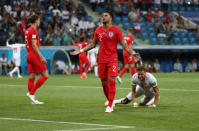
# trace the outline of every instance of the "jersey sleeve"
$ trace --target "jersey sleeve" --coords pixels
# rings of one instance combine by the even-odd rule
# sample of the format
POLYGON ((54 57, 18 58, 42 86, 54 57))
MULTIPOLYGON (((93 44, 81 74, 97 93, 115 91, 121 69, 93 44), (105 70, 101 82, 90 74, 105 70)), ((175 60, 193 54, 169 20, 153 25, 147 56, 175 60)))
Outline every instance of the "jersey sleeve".
POLYGON ((132 78, 132 85, 136 85, 137 83, 136 75, 133 75, 132 78))
POLYGON ((156 87, 157 86, 157 82, 156 78, 152 75, 151 76, 150 83, 152 87, 156 87))
POLYGON ((97 28, 94 33, 93 41, 98 42, 99 41, 97 33, 97 28))
POLYGON ((33 40, 37 40, 37 37, 35 36, 37 36, 35 31, 31 31, 30 33, 30 37, 31 41, 33 40))
POLYGON ((25 44, 20 44, 21 47, 25 47, 27 45, 25 44))
POLYGON ((118 30, 118 38, 119 42, 123 41, 122 32, 119 28, 118 30))
POLYGON ((131 36, 131 42, 130 40, 132 47, 134 43, 134 40, 131 36))

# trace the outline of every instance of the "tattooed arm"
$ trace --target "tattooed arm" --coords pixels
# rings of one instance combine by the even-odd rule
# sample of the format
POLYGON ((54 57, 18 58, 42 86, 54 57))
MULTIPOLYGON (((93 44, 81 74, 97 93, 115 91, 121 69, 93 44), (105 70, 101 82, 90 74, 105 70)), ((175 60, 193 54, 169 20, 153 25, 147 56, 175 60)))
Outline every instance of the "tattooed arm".
POLYGON ((133 55, 133 49, 132 45, 128 45, 124 39, 122 42, 121 40, 121 44, 124 49, 130 54, 133 55))
POLYGON ((93 48, 97 45, 97 42, 93 41, 91 43, 84 48, 79 50, 76 50, 72 52, 69 53, 72 55, 76 55, 89 50, 93 48))
POLYGON ((131 61, 134 56, 134 59, 137 61, 140 59, 138 53, 137 53, 133 50, 133 46, 132 45, 128 45, 124 39, 122 42, 121 40, 121 44, 124 49, 130 54, 129 61, 131 61))

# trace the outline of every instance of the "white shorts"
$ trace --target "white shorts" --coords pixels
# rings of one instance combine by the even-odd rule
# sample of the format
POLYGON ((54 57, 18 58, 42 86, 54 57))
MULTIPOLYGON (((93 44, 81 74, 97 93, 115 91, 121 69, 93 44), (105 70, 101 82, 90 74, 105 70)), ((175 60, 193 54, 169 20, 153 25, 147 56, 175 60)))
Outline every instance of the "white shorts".
MULTIPOLYGON (((138 84, 136 87, 136 98, 142 95, 143 95, 145 96, 141 99, 140 103, 144 105, 149 105, 153 104, 155 99, 155 95, 146 96, 144 93, 144 89, 142 89, 138 84)), ((128 99, 128 100, 132 101, 132 92, 131 92, 126 96, 128 99)))
POLYGON ((92 68, 93 66, 97 65, 96 60, 94 57, 92 60, 92 57, 90 63, 92 68))
POLYGON ((13 63, 14 61, 15 66, 20 66, 21 61, 20 58, 13 58, 13 63))

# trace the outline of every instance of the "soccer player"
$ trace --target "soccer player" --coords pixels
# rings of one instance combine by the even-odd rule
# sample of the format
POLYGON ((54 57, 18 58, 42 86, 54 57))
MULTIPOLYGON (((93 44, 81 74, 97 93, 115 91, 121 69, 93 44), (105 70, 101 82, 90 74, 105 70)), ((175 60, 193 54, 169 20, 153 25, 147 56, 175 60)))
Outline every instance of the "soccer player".
POLYGON ((37 30, 40 24, 40 19, 38 15, 31 15, 29 19, 29 21, 31 24, 31 25, 25 32, 25 39, 27 52, 27 59, 29 76, 28 85, 28 91, 27 96, 29 97, 33 104, 43 104, 43 102, 41 102, 35 99, 35 93, 38 88, 42 85, 44 84, 44 83, 48 78, 48 74, 46 65, 46 60, 42 55, 40 52, 39 40, 39 36, 37 30), (41 73, 42 75, 36 82, 34 85, 35 78, 37 73, 41 73))
POLYGON ((13 52, 13 61, 15 65, 15 68, 13 70, 9 72, 10 77, 13 77, 13 73, 16 72, 17 72, 18 78, 22 78, 22 76, 20 74, 20 70, 19 69, 21 61, 20 57, 21 59, 21 48, 26 46, 24 45, 26 44, 22 44, 16 43, 11 45, 7 42, 9 41, 6 42, 7 47, 8 47, 12 48, 13 52))
POLYGON ((7 76, 7 68, 9 67, 8 60, 5 55, 4 53, 0 54, 3 56, 0 58, 0 63, 2 67, 2 70, 3 68, 7 76))
MULTIPOLYGON (((80 67, 80 71, 81 77, 79 78, 83 79, 87 79, 88 78, 86 74, 88 70, 90 67, 90 63, 87 57, 86 52, 83 52, 79 54, 79 59, 80 67), (86 65, 85 69, 84 70, 84 65, 86 65)), ((78 46, 80 50, 84 48, 84 47, 88 45, 88 43, 83 40, 80 40, 83 42, 75 43, 75 41, 72 41, 73 45, 78 46)))
POLYGON ((87 51, 95 47, 99 41, 99 46, 98 63, 99 79, 100 77, 101 81, 103 87, 104 93, 109 102, 107 107, 106 108, 105 112, 110 114, 113 110, 113 102, 115 95, 116 90, 115 85, 115 77, 117 76, 118 70, 118 60, 117 47, 117 43, 120 42, 124 49, 126 49, 131 55, 130 60, 133 56, 138 54, 133 54, 133 50, 128 45, 124 39, 123 41, 122 33, 120 29, 112 24, 113 19, 113 15, 110 11, 105 11, 103 14, 103 26, 98 27, 95 31, 94 33, 94 37, 91 43, 87 46, 79 50, 74 50, 76 51, 71 52, 71 55, 76 55, 83 52, 87 51))
POLYGON ((91 70, 93 70, 94 68, 95 77, 98 77, 98 70, 97 61, 98 51, 98 47, 96 47, 88 51, 88 58, 91 64, 91 70))
MULTIPOLYGON (((122 83, 122 79, 121 78, 125 72, 129 69, 129 72, 131 72, 132 77, 135 72, 135 66, 134 68, 135 64, 135 60, 133 58, 130 62, 129 59, 130 55, 127 51, 123 49, 123 60, 125 65, 124 66, 124 67, 120 73, 118 77, 117 75, 117 81, 120 83, 122 83)), ((127 30, 127 34, 124 38, 124 39, 128 45, 133 47, 133 40, 134 40, 132 36, 133 32, 133 30, 134 29, 130 28, 127 30)))
MULTIPOLYGON (((142 65, 138 67, 137 68, 137 73, 135 73, 132 77, 132 92, 131 92, 124 98, 118 99, 120 100, 114 100, 114 104, 127 104, 132 101, 133 101, 133 105, 134 107, 138 107, 138 102, 137 104, 136 98, 142 95, 144 95, 144 96, 141 100, 139 104, 141 106, 145 106, 145 105, 149 107, 156 107, 156 105, 160 96, 159 88, 158 87, 156 78, 150 73, 146 72, 146 70, 144 66, 142 65)), ((107 103, 109 102, 105 102, 105 105, 109 104, 107 103)))

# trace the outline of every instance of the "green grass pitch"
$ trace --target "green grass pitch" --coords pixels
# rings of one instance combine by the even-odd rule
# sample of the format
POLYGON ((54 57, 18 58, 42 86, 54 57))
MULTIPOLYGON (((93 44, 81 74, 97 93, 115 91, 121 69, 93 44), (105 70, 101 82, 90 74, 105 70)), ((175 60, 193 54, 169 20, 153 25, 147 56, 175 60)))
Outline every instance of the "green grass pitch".
MULTIPOLYGON (((36 93, 36 97, 37 99, 46 103, 43 105, 31 105, 29 100, 26 95, 27 91, 27 86, 28 76, 24 76, 24 78, 18 79, 17 77, 11 78, 7 76, 0 76, 0 131, 71 131, 92 130, 135 131, 199 131, 199 73, 158 73, 154 74, 157 79, 160 90, 160 100, 159 100, 156 108, 141 107, 133 108, 132 103, 125 105, 117 105, 113 112, 110 114, 104 114, 105 108, 104 103, 106 100, 101 87, 100 79, 95 78, 93 74, 89 74, 87 80, 81 80, 79 75, 51 75, 47 81, 36 93)), ((126 96, 131 90, 131 81, 130 74, 125 74, 122 79, 124 83, 120 84, 116 84, 117 88, 116 99, 126 96)))

